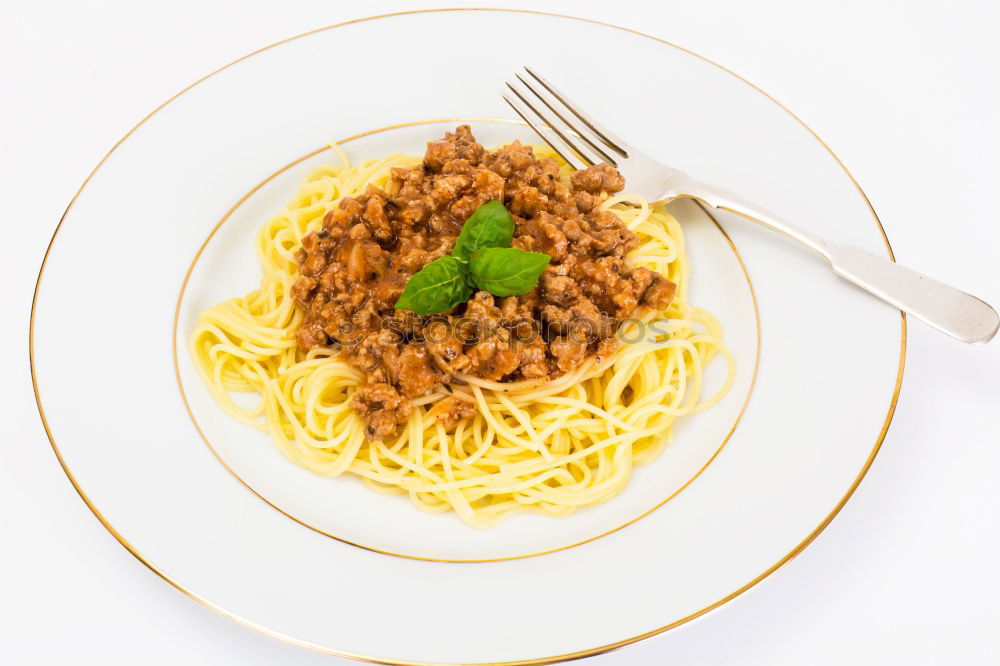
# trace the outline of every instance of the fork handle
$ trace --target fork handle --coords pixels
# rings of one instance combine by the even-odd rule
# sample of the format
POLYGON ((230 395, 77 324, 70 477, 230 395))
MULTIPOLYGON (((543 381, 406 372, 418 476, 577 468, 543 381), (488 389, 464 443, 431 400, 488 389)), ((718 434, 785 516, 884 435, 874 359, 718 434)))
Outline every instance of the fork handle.
POLYGON ((992 307, 981 299, 889 260, 856 247, 827 242, 767 210, 713 186, 690 182, 684 193, 718 209, 729 211, 797 240, 824 257, 830 264, 835 273, 903 311, 910 314, 937 329, 967 343, 985 343, 992 339, 1000 327, 1000 317, 992 307))
POLYGON ((970 343, 985 343, 992 339, 1000 326, 1000 317, 989 304, 972 295, 903 266, 856 247, 850 246, 829 244, 831 266, 837 274, 930 325, 960 340, 970 343))

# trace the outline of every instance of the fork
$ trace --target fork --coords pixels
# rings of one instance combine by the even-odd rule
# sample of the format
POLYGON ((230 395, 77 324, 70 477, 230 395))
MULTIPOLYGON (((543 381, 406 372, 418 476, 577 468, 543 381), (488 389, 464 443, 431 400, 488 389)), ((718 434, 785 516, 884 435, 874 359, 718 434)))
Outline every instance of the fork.
POLYGON ((584 112, 552 84, 526 66, 526 76, 515 72, 516 81, 505 82, 511 93, 503 92, 502 97, 534 131, 573 168, 579 170, 604 162, 617 168, 627 181, 630 190, 650 201, 668 201, 679 198, 692 198, 714 208, 734 213, 797 241, 824 257, 836 274, 937 329, 967 343, 985 343, 992 339, 1000 326, 1000 317, 990 305, 969 294, 857 247, 829 242, 770 211, 720 187, 699 181, 680 171, 660 163, 635 149, 584 112))

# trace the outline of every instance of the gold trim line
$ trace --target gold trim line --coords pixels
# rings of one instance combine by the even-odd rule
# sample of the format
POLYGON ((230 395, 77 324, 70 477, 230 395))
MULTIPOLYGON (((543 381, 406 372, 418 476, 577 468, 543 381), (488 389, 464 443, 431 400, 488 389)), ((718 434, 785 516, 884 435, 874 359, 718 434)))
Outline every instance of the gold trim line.
MULTIPOLYGON (((754 389, 759 368, 761 349, 761 327, 758 300, 747 267, 733 241, 710 211, 699 202, 692 200, 712 222, 723 237, 737 259, 747 283, 754 308, 756 343, 753 371, 747 393, 731 427, 716 449, 694 474, 664 499, 622 524, 591 537, 563 546, 526 554, 495 558, 461 559, 425 557, 389 551, 361 544, 325 531, 289 513, 265 497, 229 466, 211 442, 195 416, 181 377, 177 345, 180 311, 189 280, 202 254, 217 232, 240 206, 274 178, 302 162, 330 149, 326 146, 314 150, 290 162, 261 181, 239 199, 214 226, 197 251, 183 278, 175 308, 172 335, 172 354, 176 381, 185 410, 199 436, 221 465, 252 493, 268 505, 290 519, 318 533, 346 544, 380 554, 414 560, 447 563, 480 563, 508 561, 540 556, 562 551, 595 541, 627 527, 656 511, 678 495, 699 477, 717 457, 732 437, 740 423, 754 389)), ((363 137, 390 130, 419 125, 464 122, 493 122, 526 126, 523 121, 491 118, 447 118, 398 124, 357 134, 337 142, 340 146, 363 137)))

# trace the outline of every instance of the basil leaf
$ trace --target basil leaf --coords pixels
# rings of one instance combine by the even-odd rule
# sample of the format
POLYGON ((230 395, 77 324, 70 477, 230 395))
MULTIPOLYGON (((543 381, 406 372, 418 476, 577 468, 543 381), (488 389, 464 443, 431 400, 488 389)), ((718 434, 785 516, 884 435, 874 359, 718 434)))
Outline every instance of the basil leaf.
POLYGON ((411 311, 422 315, 443 313, 457 305, 468 300, 473 290, 468 283, 464 265, 452 256, 443 256, 426 265, 409 279, 402 294, 395 304, 396 309, 411 311))
POLYGON ((514 248, 483 248, 474 255, 469 263, 472 280, 476 287, 501 297, 524 294, 531 290, 537 283, 540 276, 552 258, 546 254, 530 252, 514 248))
POLYGON ((511 244, 515 228, 512 217, 500 201, 493 200, 485 203, 478 207, 465 223, 457 239, 452 255, 464 262, 468 262, 474 253, 482 248, 497 247, 507 248, 511 244))

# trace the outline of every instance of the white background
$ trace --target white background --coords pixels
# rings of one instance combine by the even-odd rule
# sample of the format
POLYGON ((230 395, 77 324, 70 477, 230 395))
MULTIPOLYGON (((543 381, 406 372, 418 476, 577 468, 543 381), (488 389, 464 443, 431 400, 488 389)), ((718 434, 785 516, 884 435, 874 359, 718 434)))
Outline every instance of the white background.
MULTIPOLYGON (((27 330, 31 292, 45 246, 60 215, 81 182, 113 143, 157 104, 209 71, 270 42, 342 20, 434 4, 394 2, 223 2, 208 0, 143 3, 122 1, 84 2, 0 2, 0 199, 2 203, 2 347, 8 360, 0 377, 3 403, 0 473, 0 664, 330 664, 347 662, 282 644, 211 613, 154 576, 112 539, 82 503, 60 469, 38 422, 28 373, 27 330)), ((1000 662, 1000 573, 1000 339, 985 347, 965 347, 911 320, 905 376, 897 413, 879 456, 853 499, 811 547, 764 583, 712 615, 668 634, 585 662, 591 664, 775 665, 794 664, 984 664, 1000 662)), ((580 15, 644 31, 694 50, 750 79, 795 111, 837 152, 861 183, 886 227, 898 260, 1000 304, 1000 44, 1000 6, 990 0, 954 2, 801 2, 797 0, 617 2, 496 2, 493 6, 525 7, 580 15)), ((492 48, 504 35, 481 35, 468 48, 492 48)), ((95 319, 111 316, 95 302, 95 319)))

